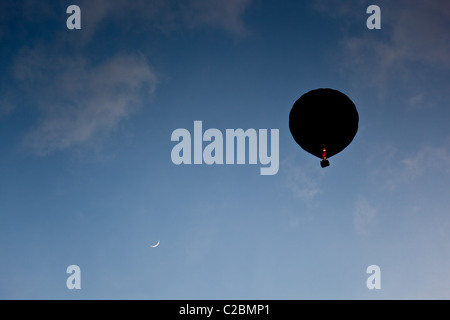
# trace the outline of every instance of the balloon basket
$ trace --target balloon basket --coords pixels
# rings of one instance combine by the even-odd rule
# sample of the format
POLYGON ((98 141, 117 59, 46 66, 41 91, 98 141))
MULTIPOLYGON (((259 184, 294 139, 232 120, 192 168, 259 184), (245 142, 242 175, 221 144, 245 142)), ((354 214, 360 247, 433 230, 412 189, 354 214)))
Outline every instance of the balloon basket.
POLYGON ((329 161, 324 159, 324 161, 323 159, 320 163, 322 168, 328 167, 329 165, 329 161))

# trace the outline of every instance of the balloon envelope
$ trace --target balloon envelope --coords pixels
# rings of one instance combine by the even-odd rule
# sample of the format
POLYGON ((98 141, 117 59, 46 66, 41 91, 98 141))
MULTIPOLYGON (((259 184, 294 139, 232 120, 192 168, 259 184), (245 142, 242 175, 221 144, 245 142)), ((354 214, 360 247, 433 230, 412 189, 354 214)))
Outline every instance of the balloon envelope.
POLYGON ((309 92, 303 95, 294 103, 289 116, 289 127, 295 141, 306 151, 322 159, 329 158, 346 148, 352 141, 357 132, 359 119, 357 110, 353 102, 344 94, 336 90, 320 88, 309 92))

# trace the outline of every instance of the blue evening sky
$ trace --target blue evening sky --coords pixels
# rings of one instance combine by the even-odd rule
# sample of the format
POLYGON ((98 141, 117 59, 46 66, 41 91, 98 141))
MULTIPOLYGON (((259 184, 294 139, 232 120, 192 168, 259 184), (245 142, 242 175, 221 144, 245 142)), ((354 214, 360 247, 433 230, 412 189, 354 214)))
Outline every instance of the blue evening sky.
POLYGON ((0 299, 450 299, 450 274, 450 5, 446 0, 374 1, 172 0, 0 1, 0 299), (171 159, 171 133, 180 127, 192 131, 196 120, 203 120, 203 129, 279 129, 279 172, 275 175, 259 175, 261 165, 174 165, 171 159), (302 150, 294 141, 288 129, 289 110, 302 94, 317 88, 335 88, 352 98, 360 115, 359 132, 346 150, 330 159, 331 166, 322 170, 318 159, 302 150), (373 3, 381 7, 381 30, 368 30, 366 8, 373 3), (68 265, 78 265, 81 270, 81 291, 66 288, 68 265), (377 264, 381 271, 381 290, 368 290, 366 267, 377 264), (68 5, 81 7, 81 31, 66 28, 68 5))

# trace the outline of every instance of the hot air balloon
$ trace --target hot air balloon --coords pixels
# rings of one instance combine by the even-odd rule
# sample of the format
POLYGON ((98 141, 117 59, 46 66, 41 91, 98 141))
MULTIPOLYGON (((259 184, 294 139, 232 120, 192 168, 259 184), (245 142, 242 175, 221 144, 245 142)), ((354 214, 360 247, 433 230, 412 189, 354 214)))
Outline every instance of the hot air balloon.
POLYGON ((344 94, 336 90, 327 88, 322 88, 310 91, 301 96, 294 104, 290 112, 289 119, 289 128, 294 139, 304 150, 321 159, 321 164, 322 168, 329 166, 329 158, 345 149, 352 141, 357 132, 358 128, 359 116, 354 103, 344 94))

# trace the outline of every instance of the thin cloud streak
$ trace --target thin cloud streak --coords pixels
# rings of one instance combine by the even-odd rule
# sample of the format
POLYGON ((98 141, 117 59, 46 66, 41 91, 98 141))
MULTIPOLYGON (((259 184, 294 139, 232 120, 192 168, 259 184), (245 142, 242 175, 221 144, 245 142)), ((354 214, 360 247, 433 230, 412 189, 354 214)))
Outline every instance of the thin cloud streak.
POLYGON ((291 191, 294 197, 300 199, 307 201, 312 201, 317 195, 321 193, 318 182, 317 181, 317 177, 312 178, 307 170, 303 167, 295 164, 293 158, 288 158, 283 161, 281 167, 284 175, 286 176, 286 185, 291 191))
POLYGON ((129 116, 139 102, 142 90, 149 95, 153 92, 157 83, 157 77, 143 55, 137 54, 118 55, 97 65, 93 65, 82 58, 65 58, 51 59, 45 52, 37 50, 26 50, 17 60, 15 70, 15 77, 33 99, 41 114, 37 124, 24 136, 24 145, 30 148, 38 155, 45 155, 53 151, 63 149, 86 142, 100 133, 110 132, 120 121, 129 116))
POLYGON ((90 40, 95 33, 95 30, 99 30, 102 22, 113 19, 119 23, 123 20, 133 16, 136 23, 158 29, 165 33, 169 33, 173 31, 185 28, 194 29, 205 27, 210 27, 227 31, 235 34, 244 35, 248 32, 243 21, 243 16, 253 0, 230 0, 226 1, 218 0, 194 0, 180 1, 169 0, 165 1, 153 0, 142 0, 132 1, 118 0, 114 1, 100 0, 95 1, 82 1, 80 5, 85 15, 84 19, 86 26, 86 30, 85 39, 90 40))
POLYGON ((423 184, 428 177, 438 177, 439 180, 444 179, 450 174, 450 138, 446 139, 441 146, 437 146, 429 144, 418 147, 417 149, 401 155, 397 147, 388 144, 374 148, 372 154, 367 157, 366 164, 369 169, 369 176, 371 180, 376 181, 380 188, 389 191, 400 190, 405 187, 410 186, 417 181, 423 184))
POLYGON ((367 236, 371 234, 371 231, 375 222, 377 211, 365 198, 360 198, 356 201, 353 213, 353 225, 357 234, 363 236, 367 236))
POLYGON ((358 85, 363 84, 370 87, 379 89, 382 96, 390 91, 390 87, 401 82, 407 85, 411 84, 415 87, 419 85, 416 81, 420 77, 420 83, 435 79, 437 74, 445 76, 450 69, 450 7, 450 3, 444 0, 422 1, 417 0, 389 2, 383 1, 377 4, 381 9, 381 30, 368 30, 365 26, 365 22, 368 16, 364 11, 370 3, 357 0, 344 2, 340 1, 320 1, 312 5, 313 9, 327 15, 359 26, 360 33, 356 35, 349 35, 352 29, 343 30, 344 35, 339 43, 341 47, 338 68, 344 76, 356 79, 358 85))

